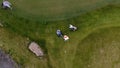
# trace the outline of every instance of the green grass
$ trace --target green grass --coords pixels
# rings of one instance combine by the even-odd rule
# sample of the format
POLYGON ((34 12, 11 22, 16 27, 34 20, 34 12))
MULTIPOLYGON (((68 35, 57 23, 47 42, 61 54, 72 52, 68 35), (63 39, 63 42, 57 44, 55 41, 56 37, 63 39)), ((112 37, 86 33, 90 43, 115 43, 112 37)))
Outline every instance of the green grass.
POLYGON ((31 41, 29 40, 25 37, 23 37, 11 31, 9 31, 4 28, 1 28, 0 26, 0 48, 2 48, 2 50, 3 50, 8 54, 19 64, 21 68, 49 68, 47 67, 48 65, 46 59, 39 60, 41 59, 37 57, 35 57, 35 55, 28 50, 28 43, 31 41))
POLYGON ((120 37, 119 39, 120 33, 120 28, 118 27, 112 27, 110 28, 105 28, 94 31, 94 32, 82 40, 82 42, 78 44, 76 55, 75 54, 76 58, 74 60, 74 64, 75 66, 73 67, 77 68, 81 67, 82 68, 118 68, 120 64, 118 63, 120 63, 119 58, 120 60, 120 53, 119 55, 120 49, 120 37))
MULTIPOLYGON (((18 63, 22 65, 26 68, 71 68, 87 68, 87 65, 91 67, 92 68, 108 68, 105 66, 110 66, 103 63, 106 63, 101 61, 105 59, 105 58, 109 58, 105 60, 114 66, 119 66, 119 61, 117 61, 113 58, 114 56, 111 57, 111 52, 115 53, 116 53, 115 56, 117 56, 117 54, 119 51, 120 50, 115 48, 117 48, 117 46, 112 46, 111 44, 109 49, 108 45, 106 44, 110 44, 112 40, 115 39, 116 41, 114 42, 118 42, 119 40, 119 33, 120 29, 118 28, 110 28, 113 27, 119 27, 120 25, 120 7, 119 5, 113 6, 114 5, 110 5, 104 8, 98 9, 96 9, 96 10, 82 15, 77 17, 65 20, 48 22, 44 22, 35 21, 23 18, 18 16, 18 17, 14 15, 11 11, 1 10, 0 11, 0 18, 4 25, 7 30, 12 30, 18 34, 16 35, 20 34, 26 37, 28 37, 32 40, 34 40, 39 43, 41 47, 45 50, 46 55, 45 60, 43 60, 39 59, 32 54, 32 53, 27 50, 27 43, 18 45, 18 46, 16 44, 12 44, 16 42, 13 41, 21 42, 18 40, 14 40, 12 41, 13 43, 9 42, 7 42, 8 44, 9 45, 3 48, 6 51, 11 54, 12 52, 14 53, 12 56, 18 63), (57 29, 61 29, 62 31, 70 37, 70 40, 66 42, 63 41, 63 39, 57 37, 55 33, 55 32, 57 29), (79 29, 75 32, 73 32, 69 31, 68 26, 71 23, 77 26, 78 28, 79 29), (104 57, 100 56, 102 55, 97 52, 102 48, 106 50, 104 57), (99 42, 104 39, 106 39, 102 42, 99 42), (98 64, 94 62, 99 61, 98 64), (110 59, 112 59, 111 61, 107 61, 110 59), (101 39, 97 41, 96 40, 96 39, 101 39), (9 46, 10 45, 9 43, 11 43, 11 46, 9 46), (10 51, 9 48, 12 48, 10 51), (113 48, 113 50, 112 50, 111 48, 113 48), (98 30, 101 29, 103 30, 98 30), (99 67, 102 66, 104 67, 99 67), (66 54, 65 52, 66 50, 66 54)), ((14 37, 15 37, 14 32, 13 35, 11 33, 10 35, 14 37)), ((12 39, 8 39, 8 41, 10 40, 12 39)), ((119 44, 120 43, 116 44, 119 45, 119 44)), ((16 38, 18 37, 17 35, 16 38)), ((23 40, 25 39, 20 39, 23 40)))
MULTIPOLYGON (((85 49, 86 53, 82 53, 83 55, 78 55, 78 57, 76 57, 76 53, 79 53, 79 50, 78 52, 75 50, 78 50, 79 44, 81 41, 82 40, 94 31, 98 29, 109 27, 113 27, 120 26, 120 25, 119 21, 120 23, 119 16, 120 18, 119 11, 119 7, 114 8, 112 7, 109 7, 105 8, 101 9, 103 10, 98 10, 91 13, 89 13, 78 18, 79 17, 72 19, 74 20, 66 20, 70 22, 69 23, 72 23, 79 27, 78 28, 79 30, 75 32, 71 33, 73 32, 66 32, 67 31, 69 30, 63 27, 67 27, 68 25, 68 22, 60 22, 60 26, 59 24, 57 24, 54 26, 50 25, 49 28, 49 29, 54 27, 54 28, 61 28, 65 34, 65 32, 68 34, 69 37, 70 35, 70 40, 67 42, 66 43, 62 41, 62 40, 52 36, 53 35, 52 30, 50 34, 51 37, 48 36, 48 42, 49 44, 47 45, 48 49, 49 47, 48 52, 50 52, 49 56, 53 56, 51 57, 52 61, 55 60, 57 60, 56 63, 52 65, 56 68, 58 67, 62 68, 63 67, 68 68, 72 68, 76 66, 73 61, 76 60, 74 61, 78 62, 76 61, 78 60, 80 61, 82 61, 78 63, 82 63, 76 67, 76 68, 80 68, 79 67, 83 68, 86 64, 83 63, 84 62, 90 61, 89 60, 89 54, 86 52, 89 52, 86 47, 85 49), (82 56, 83 60, 80 60, 79 60, 80 57, 81 56, 82 56), (65 49, 67 52, 67 54, 64 54, 65 49), (64 25, 60 27, 61 24, 64 25), (60 60, 58 62, 57 58, 58 59, 60 60), (86 57, 87 55, 88 57, 86 57)), ((54 29, 53 31, 55 31, 54 29)), ((89 46, 89 43, 88 44, 89 46)), ((89 48, 90 49, 89 47, 88 50, 89 48)))
POLYGON ((13 10, 12 12, 16 15, 21 16, 19 17, 24 17, 30 19, 34 19, 39 21, 44 20, 42 21, 51 20, 61 20, 74 17, 86 12, 93 10, 97 8, 99 8, 105 6, 109 4, 113 4, 117 2, 117 3, 119 2, 120 4, 120 1, 118 0, 91 0, 93 1, 87 0, 65 0, 67 1, 61 0, 50 0, 52 1, 46 0, 33 0, 35 1, 31 0, 10 0, 11 3, 12 1, 13 6, 13 10))

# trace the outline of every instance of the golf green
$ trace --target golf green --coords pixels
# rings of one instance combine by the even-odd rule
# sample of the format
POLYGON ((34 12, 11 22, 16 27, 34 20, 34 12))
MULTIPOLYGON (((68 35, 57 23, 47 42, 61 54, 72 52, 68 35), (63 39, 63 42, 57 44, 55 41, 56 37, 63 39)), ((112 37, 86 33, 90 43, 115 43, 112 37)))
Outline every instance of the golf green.
POLYGON ((33 0, 35 1, 31 0, 11 0, 12 3, 15 11, 12 11, 15 13, 21 16, 28 18, 36 19, 45 20, 59 20, 63 19, 70 18, 77 16, 82 13, 98 8, 106 5, 113 1, 114 0, 33 0))

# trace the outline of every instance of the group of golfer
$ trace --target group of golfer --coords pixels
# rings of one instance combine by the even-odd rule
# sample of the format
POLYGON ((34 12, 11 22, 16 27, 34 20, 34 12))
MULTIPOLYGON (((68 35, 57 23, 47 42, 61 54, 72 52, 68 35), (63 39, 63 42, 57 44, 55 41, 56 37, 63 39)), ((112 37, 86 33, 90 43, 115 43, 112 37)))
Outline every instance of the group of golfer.
MULTIPOLYGON (((64 40, 65 41, 69 40, 69 37, 67 35, 63 35, 62 31, 58 29, 56 32, 56 33, 58 37, 62 37, 64 40)), ((70 30, 72 31, 76 31, 77 29, 77 27, 70 24, 69 27, 70 30)))

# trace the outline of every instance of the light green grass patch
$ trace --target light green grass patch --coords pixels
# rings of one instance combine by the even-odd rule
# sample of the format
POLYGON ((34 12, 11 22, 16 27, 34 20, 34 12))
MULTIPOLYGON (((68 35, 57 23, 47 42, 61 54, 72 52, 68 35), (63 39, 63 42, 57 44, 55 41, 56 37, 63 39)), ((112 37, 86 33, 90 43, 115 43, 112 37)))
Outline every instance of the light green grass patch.
POLYGON ((78 46, 77 49, 76 57, 74 61, 74 67, 77 68, 81 67, 84 68, 118 68, 120 61, 119 62, 120 57, 120 53, 119 55, 120 49, 120 37, 119 39, 120 35, 120 28, 116 27, 117 28, 113 27, 115 28, 106 28, 95 31, 84 39, 78 46))

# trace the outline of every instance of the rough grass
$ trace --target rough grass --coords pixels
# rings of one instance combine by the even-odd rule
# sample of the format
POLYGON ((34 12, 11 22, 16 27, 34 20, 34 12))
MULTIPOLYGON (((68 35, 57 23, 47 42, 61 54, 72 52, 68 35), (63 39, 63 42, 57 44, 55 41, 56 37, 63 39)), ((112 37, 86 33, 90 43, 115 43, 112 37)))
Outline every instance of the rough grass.
MULTIPOLYGON (((18 55, 17 57, 15 55, 11 56, 13 57, 19 58, 14 60, 18 61, 19 63, 23 63, 22 65, 26 68, 35 68, 46 68, 43 66, 48 66, 48 68, 87 68, 86 65, 89 64, 91 68, 95 68, 98 67, 93 66, 94 64, 98 65, 95 63, 99 55, 98 51, 94 52, 96 48, 92 47, 95 46, 94 44, 90 46, 89 44, 91 44, 90 41, 92 42, 92 40, 88 41, 86 40, 87 41, 85 45, 85 40, 82 40, 85 38, 90 34, 93 32, 95 32, 99 29, 104 28, 115 27, 119 27, 120 25, 120 6, 118 5, 114 6, 108 6, 104 8, 98 9, 95 11, 84 14, 82 16, 78 16, 78 17, 66 20, 59 21, 45 22, 41 22, 29 20, 27 19, 14 16, 10 11, 0 10, 0 18, 1 20, 8 30, 12 30, 15 32, 24 36, 26 36, 33 40, 37 41, 46 51, 47 55, 46 60, 47 61, 38 59, 36 57, 31 54, 27 56, 27 52, 26 47, 23 47, 23 49, 18 48, 18 49, 14 51, 18 51, 14 54, 19 54, 18 55), (55 33, 56 29, 61 29, 65 35, 66 33, 70 38, 70 40, 66 42, 63 41, 63 39, 57 37, 55 33), (77 26, 78 28, 79 29, 75 32, 70 32, 68 28, 68 25, 71 23, 77 26), (21 55, 21 53, 22 49, 23 51, 26 50, 22 54, 25 54, 23 55, 21 55), (24 63, 23 62, 24 58, 25 60, 24 56, 26 56, 26 59, 24 63), (92 54, 94 54, 95 55, 91 57, 92 54), (87 45, 90 47, 85 47, 87 45), (88 63, 92 62, 91 63, 91 64, 88 63), (32 56, 34 57, 31 57, 32 56), (33 60, 30 60, 31 59, 33 60), (93 60, 94 59, 96 60, 93 60), (44 62, 41 62, 42 61, 44 62)), ((112 40, 114 36, 115 35, 119 32, 119 30, 114 32, 112 32, 108 34, 112 34, 108 36, 114 35, 113 36, 112 38, 106 37, 107 38, 112 40)), ((99 33, 99 35, 101 35, 103 34, 103 36, 99 37, 104 39, 106 35, 108 33, 105 31, 99 33), (105 32, 106 32, 106 33, 102 33, 105 32)), ((5 47, 4 49, 10 48, 11 47, 14 49, 15 49, 19 46, 15 46, 5 47)), ((109 47, 108 49, 105 49, 110 53, 110 49, 109 47)), ((116 50, 114 46, 113 48, 114 48, 116 53, 117 53, 117 48, 116 50)), ((94 37, 98 37, 99 39, 98 35, 96 35, 96 33, 94 37)), ((95 43, 100 44, 102 44, 103 43, 97 42, 95 43)), ((101 61, 99 60, 101 64, 105 63, 101 61)), ((87 39, 92 39, 92 37, 91 37, 87 39)), ((104 58, 104 57, 100 59, 103 60, 104 58)), ((112 62, 110 61, 111 64, 114 60, 114 58, 112 62)), ((111 56, 109 53, 108 57, 109 56, 111 56)), ((107 45, 104 43, 103 41, 104 45, 107 45)), ((109 58, 105 56, 105 58, 109 58)), ((115 64, 118 65, 119 67, 119 64, 115 64)), ((107 47, 108 46, 104 47, 107 48, 107 47)), ((109 30, 110 31, 112 28, 109 30)), ((113 31, 116 29, 112 30, 113 31)), ((27 45, 26 43, 25 45, 27 45)), ((116 54, 114 55, 116 56, 116 54)), ((114 57, 110 57, 112 58, 114 57)), ((107 62, 109 62, 108 60, 107 62)), ((94 40, 93 41, 94 43, 94 40)), ((109 41, 108 42, 109 44, 109 41)), ((100 48, 100 45, 99 46, 100 48)), ((98 66, 99 67, 99 64, 98 66)))
POLYGON ((6 29, 0 27, 0 48, 3 48, 1 49, 7 52, 5 53, 7 53, 17 62, 20 67, 21 68, 49 68, 47 67, 48 65, 46 59, 39 60, 41 59, 37 57, 35 57, 35 55, 33 53, 28 50, 28 43, 31 41, 27 39, 29 38, 23 37, 11 31, 7 31, 6 29))

